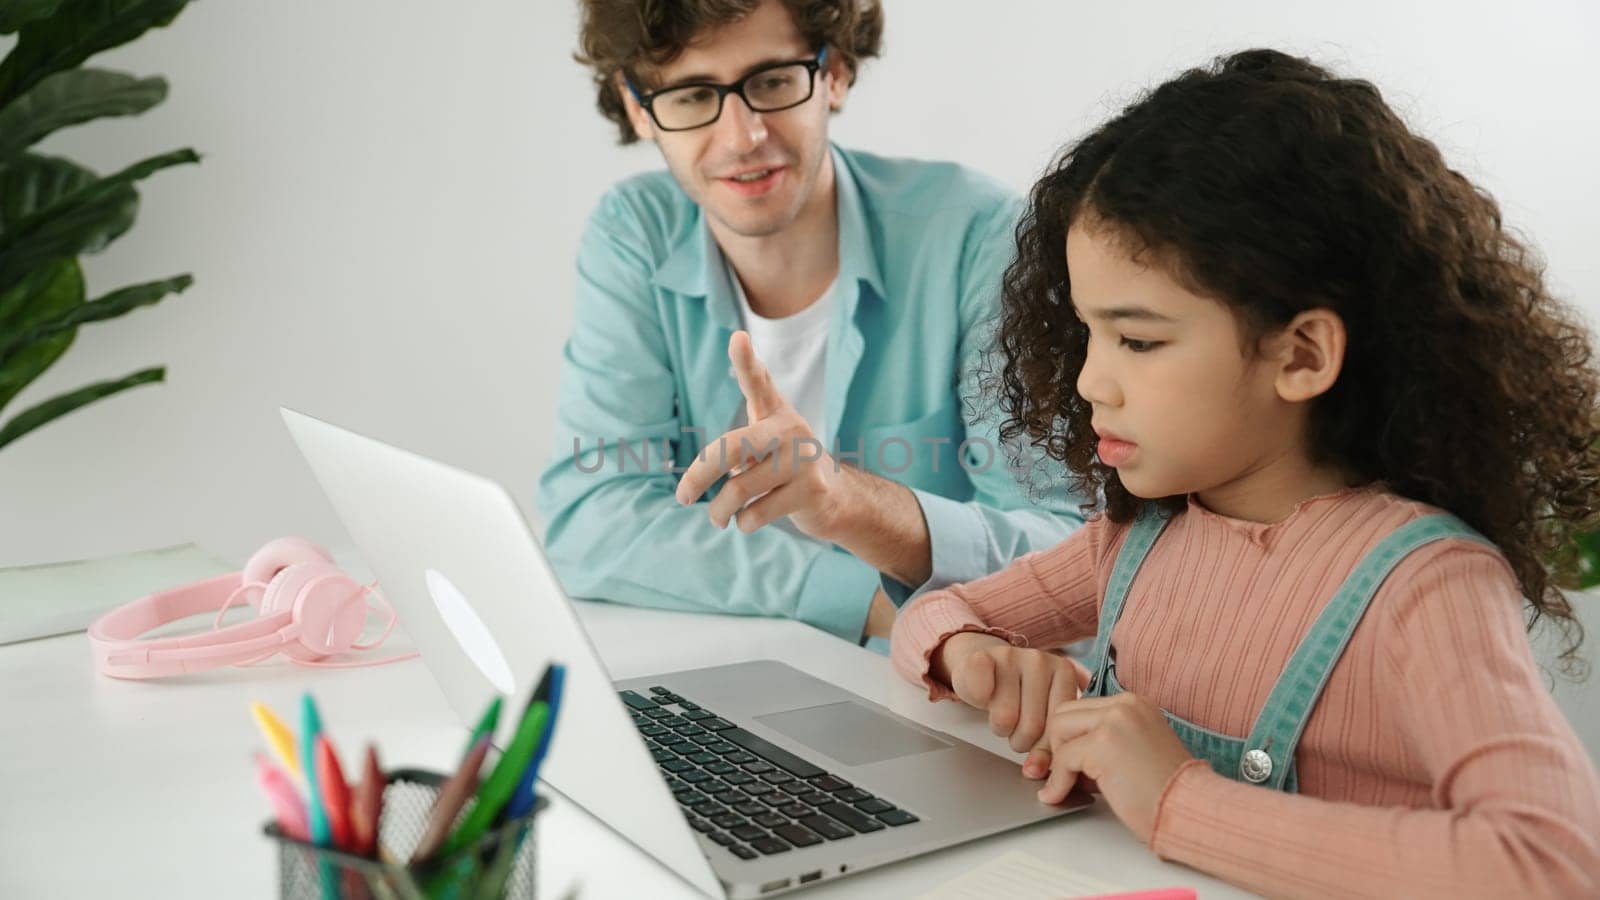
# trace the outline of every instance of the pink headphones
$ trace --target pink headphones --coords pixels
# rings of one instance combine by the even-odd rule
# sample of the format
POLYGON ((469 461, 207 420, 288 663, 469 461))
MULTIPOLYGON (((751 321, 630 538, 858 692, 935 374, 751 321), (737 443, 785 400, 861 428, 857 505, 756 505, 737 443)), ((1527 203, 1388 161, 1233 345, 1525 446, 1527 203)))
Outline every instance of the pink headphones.
POLYGON ((88 636, 99 671, 114 678, 141 679, 196 672, 223 666, 257 662, 280 652, 298 664, 335 667, 375 665, 415 657, 415 653, 371 661, 323 662, 323 658, 351 650, 369 650, 384 642, 396 622, 396 614, 372 587, 357 582, 337 568, 328 553, 304 538, 286 537, 272 541, 252 555, 242 572, 224 575, 148 595, 102 615, 88 628, 88 636), (213 611, 217 612, 210 632, 140 641, 139 635, 182 618, 213 611), (371 593, 389 617, 382 633, 373 642, 357 643, 370 608, 364 599, 371 593), (216 626, 241 593, 258 612, 256 619, 222 628, 216 626))

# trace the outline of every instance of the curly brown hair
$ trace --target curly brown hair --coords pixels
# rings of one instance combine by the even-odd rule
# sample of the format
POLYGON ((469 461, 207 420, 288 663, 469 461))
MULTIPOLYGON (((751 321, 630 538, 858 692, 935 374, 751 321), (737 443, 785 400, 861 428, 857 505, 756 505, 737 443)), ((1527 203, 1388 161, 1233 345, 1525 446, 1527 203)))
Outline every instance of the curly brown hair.
MULTIPOLYGON (((637 140, 613 76, 619 72, 639 86, 652 85, 652 70, 672 62, 702 30, 736 22, 757 7, 761 0, 581 0, 582 14, 579 51, 573 58, 591 69, 599 111, 619 128, 619 144, 630 144, 637 140)), ((845 65, 852 86, 861 61, 879 55, 883 23, 882 8, 876 0, 783 0, 801 33, 814 48, 826 47, 845 65)))
MULTIPOLYGON (((1061 153, 1034 187, 1016 233, 1018 254, 1004 276, 997 383, 1004 440, 1032 445, 1066 465, 1073 488, 1117 522, 1130 521, 1142 504, 1097 457, 1090 405, 1075 390, 1087 351, 1088 329, 1073 313, 1064 241, 1073 221, 1089 216, 1200 295, 1216 298, 1234 312, 1248 343, 1307 309, 1330 308, 1347 323, 1348 347, 1340 378, 1310 409, 1308 442, 1321 461, 1341 465, 1363 482, 1385 481, 1395 492, 1451 511, 1490 539, 1503 551, 1529 602, 1528 626, 1548 616, 1564 636, 1561 669, 1580 677, 1582 630, 1558 585, 1571 584, 1573 534, 1595 522, 1600 506, 1597 393, 1589 336, 1576 314, 1549 294, 1537 255, 1506 228, 1495 200, 1447 165, 1435 144, 1411 132, 1368 81, 1342 78, 1304 59, 1264 48, 1225 56, 1166 81, 1061 153)), ((1183 497, 1155 500, 1176 515, 1183 497)))

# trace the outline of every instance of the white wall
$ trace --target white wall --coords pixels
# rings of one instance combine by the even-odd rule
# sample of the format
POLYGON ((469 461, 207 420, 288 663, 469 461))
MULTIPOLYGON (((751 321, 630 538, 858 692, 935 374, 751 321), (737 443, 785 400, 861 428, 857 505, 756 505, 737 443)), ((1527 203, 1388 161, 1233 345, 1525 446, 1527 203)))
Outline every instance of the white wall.
MULTIPOLYGON (((0 566, 95 555, 194 540, 238 558, 270 537, 293 532, 338 545, 346 540, 279 423, 275 408, 287 404, 506 481, 528 509, 548 440, 560 346, 570 321, 573 253, 582 219, 608 183, 658 163, 650 146, 619 149, 593 108, 586 73, 573 61, 577 6, 566 0, 485 0, 456 4, 367 0, 243 2, 194 3, 175 23, 95 62, 171 80, 168 103, 138 119, 98 122, 54 137, 44 146, 108 171, 148 154, 191 144, 207 157, 199 167, 172 170, 147 181, 139 225, 87 268, 94 294, 134 281, 192 270, 197 285, 153 309, 81 330, 75 348, 11 407, 12 412, 66 389, 159 362, 169 365, 168 385, 137 390, 73 414, 0 451, 0 566)), ((1600 321, 1600 255, 1595 254, 1600 83, 1591 61, 1600 47, 1600 6, 1583 0, 1518 4, 1366 0, 1320 5, 1261 1, 1124 3, 889 0, 885 58, 869 64, 834 133, 842 143, 892 154, 960 159, 1024 189, 1061 143, 1106 116, 1141 87, 1217 53, 1264 43, 1305 53, 1377 82, 1406 117, 1500 199, 1509 221, 1534 237, 1558 291, 1600 321)), ((1600 721, 1585 722, 1592 747, 1600 747, 1600 721)))

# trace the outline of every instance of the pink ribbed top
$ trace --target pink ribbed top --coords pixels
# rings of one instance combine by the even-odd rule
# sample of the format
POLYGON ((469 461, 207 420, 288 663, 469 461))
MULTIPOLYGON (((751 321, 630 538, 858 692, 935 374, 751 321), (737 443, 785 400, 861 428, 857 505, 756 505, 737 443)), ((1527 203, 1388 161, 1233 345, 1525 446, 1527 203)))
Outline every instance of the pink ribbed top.
MULTIPOLYGON (((1427 545, 1401 562, 1373 599, 1309 720, 1296 756, 1300 795, 1285 794, 1222 777, 1198 760, 1178 769, 1164 792, 1150 844, 1160 856, 1185 863, 1249 889, 1274 896, 1600 897, 1600 778, 1546 689, 1524 632, 1520 590, 1503 556, 1477 543, 1451 538, 1427 545)), ((1136 579, 1112 635, 1121 685, 1194 724, 1243 738, 1292 653, 1324 605, 1367 551, 1400 525, 1437 510, 1369 485, 1303 501, 1280 523, 1260 524, 1217 515, 1192 500, 1156 542, 1136 579)), ((929 677, 929 656, 951 633, 986 629, 1020 645, 1055 647, 1096 634, 1100 602, 1127 528, 1098 516, 1064 542, 983 579, 921 596, 902 611, 892 633, 892 660, 901 673, 940 700, 954 695, 929 677)))

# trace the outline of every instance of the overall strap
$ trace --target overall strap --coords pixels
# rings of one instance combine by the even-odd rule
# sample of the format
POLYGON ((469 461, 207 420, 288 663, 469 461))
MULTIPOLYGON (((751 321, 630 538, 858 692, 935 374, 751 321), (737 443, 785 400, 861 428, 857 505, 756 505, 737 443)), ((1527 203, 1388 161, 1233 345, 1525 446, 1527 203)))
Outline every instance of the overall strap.
POLYGON ((1113 629, 1120 617, 1131 585, 1152 546, 1171 519, 1152 504, 1146 504, 1132 524, 1116 559, 1099 614, 1098 632, 1087 660, 1087 667, 1093 676, 1084 696, 1101 696, 1105 690, 1105 675, 1109 662, 1109 646, 1113 629))
POLYGON ((1246 740, 1239 774, 1247 781, 1283 790, 1299 739, 1326 683, 1375 594, 1396 566, 1412 552, 1437 540, 1461 537, 1494 546, 1480 534, 1450 514, 1432 514, 1399 527, 1363 557, 1309 629, 1277 681, 1246 740))

